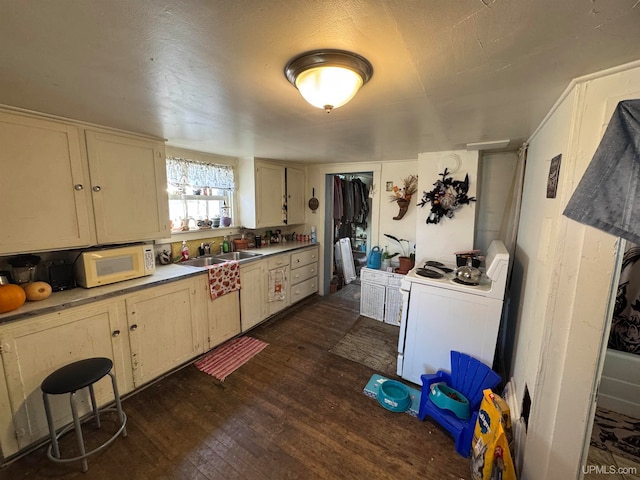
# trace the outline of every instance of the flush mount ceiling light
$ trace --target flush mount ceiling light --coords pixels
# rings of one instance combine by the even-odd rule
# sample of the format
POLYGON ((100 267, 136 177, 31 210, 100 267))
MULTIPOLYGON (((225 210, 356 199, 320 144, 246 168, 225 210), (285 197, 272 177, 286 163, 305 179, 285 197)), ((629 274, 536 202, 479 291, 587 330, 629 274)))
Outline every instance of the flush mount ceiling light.
POLYGON ((291 59, 285 67, 284 73, 288 80, 298 89, 305 100, 315 107, 322 108, 328 113, 350 101, 361 87, 368 82, 373 74, 373 67, 364 57, 348 51, 328 49, 307 52, 291 59))

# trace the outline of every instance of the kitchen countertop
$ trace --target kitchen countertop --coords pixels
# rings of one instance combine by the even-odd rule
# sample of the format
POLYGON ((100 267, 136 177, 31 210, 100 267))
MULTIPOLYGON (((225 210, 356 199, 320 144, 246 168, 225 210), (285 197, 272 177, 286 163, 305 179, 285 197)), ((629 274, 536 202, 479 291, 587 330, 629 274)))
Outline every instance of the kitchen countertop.
MULTIPOLYGON (((0 315, 0 325, 15 321, 74 307, 83 305, 171 282, 176 281, 203 274, 207 271, 207 267, 196 267, 183 265, 178 263, 167 265, 156 265, 156 271, 153 275, 88 289, 80 287, 64 291, 54 292, 47 299, 36 302, 27 302, 17 309, 0 315)), ((250 258, 247 262, 255 261, 268 256, 319 245, 306 242, 287 242, 287 243, 247 250, 253 253, 259 253, 260 257, 250 258)))

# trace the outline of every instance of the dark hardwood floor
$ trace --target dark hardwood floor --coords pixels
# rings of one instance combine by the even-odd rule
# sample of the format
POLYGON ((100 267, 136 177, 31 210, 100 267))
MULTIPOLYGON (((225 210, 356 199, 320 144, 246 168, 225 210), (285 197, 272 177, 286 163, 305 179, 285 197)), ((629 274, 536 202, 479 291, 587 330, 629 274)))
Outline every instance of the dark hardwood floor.
MULTIPOLYGON (((79 463, 55 464, 48 460, 42 447, 0 469, 0 479, 175 479, 438 479, 468 479, 469 462, 455 453, 453 439, 430 419, 423 422, 407 414, 389 412, 361 392, 375 370, 327 352, 343 337, 358 317, 357 285, 351 285, 327 297, 316 296, 252 330, 249 334, 269 343, 268 347, 220 383, 190 365, 123 400, 123 406, 128 416, 128 437, 118 439, 105 450, 89 458, 89 472, 82 474, 79 463)), ((109 422, 104 422, 102 431, 93 429, 89 422, 83 429, 88 442, 95 441, 109 430, 109 422)), ((72 436, 67 435, 62 441, 72 446, 72 436)))

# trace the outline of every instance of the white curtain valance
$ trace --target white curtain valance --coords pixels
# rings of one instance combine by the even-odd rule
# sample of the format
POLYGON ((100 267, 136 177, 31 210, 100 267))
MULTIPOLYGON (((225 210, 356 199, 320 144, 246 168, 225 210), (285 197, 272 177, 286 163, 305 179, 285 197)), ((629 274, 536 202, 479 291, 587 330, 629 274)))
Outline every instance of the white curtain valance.
POLYGON ((234 167, 227 165, 212 164, 174 157, 167 157, 166 163, 167 167, 167 178, 168 182, 176 186, 190 186, 195 188, 206 187, 221 189, 234 190, 235 186, 234 167))

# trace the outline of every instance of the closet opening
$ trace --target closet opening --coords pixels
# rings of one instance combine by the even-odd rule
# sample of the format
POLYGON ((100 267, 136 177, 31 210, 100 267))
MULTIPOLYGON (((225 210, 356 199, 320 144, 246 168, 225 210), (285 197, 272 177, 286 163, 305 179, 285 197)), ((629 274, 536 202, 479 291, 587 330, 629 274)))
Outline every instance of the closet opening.
POLYGON ((324 276, 324 286, 326 292, 331 292, 332 283, 335 289, 352 282, 358 282, 360 269, 365 266, 371 240, 371 217, 372 201, 370 194, 373 181, 373 172, 354 172, 350 173, 329 174, 325 175, 325 213, 325 237, 323 242, 325 251, 325 272, 331 272, 324 276))
POLYGON ((621 466, 632 466, 640 471, 640 297, 640 246, 627 241, 625 245, 606 347, 603 353, 605 357, 597 395, 596 411, 592 428, 587 464, 603 464, 621 466))

